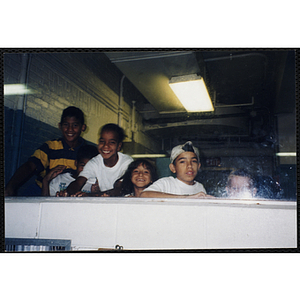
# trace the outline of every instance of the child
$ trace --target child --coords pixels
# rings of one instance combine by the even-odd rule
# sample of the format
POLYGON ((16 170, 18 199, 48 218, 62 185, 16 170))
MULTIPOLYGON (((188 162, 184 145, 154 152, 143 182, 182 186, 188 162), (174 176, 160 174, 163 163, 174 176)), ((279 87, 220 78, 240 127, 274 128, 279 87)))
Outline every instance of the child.
POLYGON ((201 165, 199 159, 199 152, 197 148, 193 146, 192 142, 189 141, 182 145, 177 146, 172 149, 170 158, 171 162, 169 166, 171 171, 176 174, 176 178, 172 177, 173 176, 162 178, 158 180, 147 188, 141 193, 141 197, 156 197, 179 198, 194 198, 213 197, 207 195, 205 189, 202 184, 194 180, 201 165))
POLYGON ((134 161, 129 165, 127 170, 124 175, 121 179, 121 184, 122 196, 131 197, 140 197, 141 192, 152 183, 156 181, 158 178, 155 167, 148 161, 144 159, 139 159, 134 161))
POLYGON ((80 191, 88 179, 96 177, 99 185, 100 193, 93 193, 87 195, 91 196, 100 196, 104 194, 110 196, 119 195, 114 188, 114 182, 118 179, 123 176, 128 166, 133 160, 130 156, 119 152, 121 150, 124 137, 125 137, 123 129, 118 126, 118 125, 110 123, 103 126, 101 130, 98 148, 99 154, 88 162, 83 170, 79 175, 76 180, 69 185, 65 192, 60 194, 60 196, 74 196, 81 195, 80 191))
MULTIPOLYGON (((91 145, 84 145, 79 149, 75 163, 76 167, 76 171, 63 172, 67 167, 60 165, 54 168, 44 177, 43 181, 42 192, 42 196, 56 196, 58 192, 66 189, 69 184, 75 180, 83 169, 87 162, 92 158, 98 155, 98 151, 96 146, 91 145)), ((94 182, 87 182, 83 188, 83 192, 89 193, 91 192, 91 188, 94 182)))
POLYGON ((39 174, 36 180, 36 184, 32 185, 29 190, 22 195, 26 196, 41 196, 42 181, 45 175, 52 169, 59 165, 63 165, 68 169, 76 170, 75 162, 78 150, 81 146, 85 144, 85 140, 79 136, 85 131, 86 127, 84 123, 84 117, 83 113, 78 107, 70 106, 63 111, 59 125, 59 128, 62 133, 62 138, 54 140, 48 141, 35 151, 28 161, 18 168, 13 176, 8 183, 5 190, 5 196, 13 196, 17 195, 17 190, 35 174, 39 174))
POLYGON ((226 188, 226 190, 228 197, 232 198, 241 199, 247 199, 255 197, 257 190, 254 183, 254 179, 250 173, 243 169, 239 169, 231 172, 228 177, 226 188))

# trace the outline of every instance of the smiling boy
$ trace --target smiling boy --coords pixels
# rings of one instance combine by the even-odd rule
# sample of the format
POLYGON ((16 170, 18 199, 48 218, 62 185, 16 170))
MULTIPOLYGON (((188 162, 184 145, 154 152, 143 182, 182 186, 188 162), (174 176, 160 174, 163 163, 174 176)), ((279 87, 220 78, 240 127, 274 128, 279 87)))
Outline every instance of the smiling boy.
POLYGON ((76 169, 75 162, 78 150, 81 146, 85 144, 85 140, 79 136, 85 131, 86 127, 84 123, 84 114, 78 107, 70 106, 63 110, 59 127, 62 133, 62 137, 58 139, 48 141, 36 150, 26 163, 19 167, 8 183, 5 190, 5 196, 16 196, 18 189, 34 175, 37 174, 36 184, 30 185, 22 195, 23 196, 41 196, 43 178, 50 170, 58 166, 74 170, 76 169))
POLYGON ((99 140, 98 149, 99 154, 88 162, 76 180, 69 185, 66 190, 59 195, 63 197, 70 196, 104 196, 102 195, 111 196, 118 195, 119 191, 114 186, 115 181, 122 177, 128 166, 133 160, 130 156, 119 152, 121 149, 125 135, 123 129, 116 124, 110 123, 102 126, 99 140), (96 178, 99 185, 99 192, 87 194, 80 192, 82 188, 89 178, 96 178))
POLYGON ((206 194, 206 191, 202 184, 194 180, 200 168, 199 152, 197 148, 193 146, 192 142, 189 141, 182 145, 177 146, 172 149, 170 158, 171 162, 169 166, 172 173, 176 174, 176 178, 172 177, 172 176, 159 179, 147 188, 141 193, 141 197, 146 197, 150 198, 155 197, 178 198, 196 198, 213 197, 206 194))

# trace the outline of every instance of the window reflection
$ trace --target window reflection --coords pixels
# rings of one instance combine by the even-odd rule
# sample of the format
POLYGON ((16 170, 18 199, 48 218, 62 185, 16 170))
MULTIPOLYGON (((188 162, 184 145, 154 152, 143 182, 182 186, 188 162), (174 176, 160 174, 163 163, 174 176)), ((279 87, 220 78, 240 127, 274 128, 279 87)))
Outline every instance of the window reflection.
POLYGON ((123 148, 124 153, 139 156, 148 155, 156 165, 160 177, 171 175, 168 168, 170 151, 175 146, 190 140, 200 149, 201 168, 196 179, 204 185, 208 193, 217 197, 225 197, 227 180, 230 172, 243 168, 250 172, 254 177, 256 193, 255 198, 296 200, 296 173, 295 52, 291 50, 280 50, 265 51, 254 49, 249 51, 193 50, 187 51, 123 51, 74 53, 60 52, 15 54, 5 53, 4 58, 4 86, 15 84, 23 85, 30 93, 4 94, 5 117, 5 177, 6 183, 14 173, 17 167, 26 161, 38 146, 47 140, 58 137, 60 133, 57 127, 61 110, 69 105, 80 106, 86 116, 88 128, 83 137, 92 144, 97 144, 99 128, 106 123, 118 123, 125 131, 127 136, 123 148), (174 76, 188 75, 197 74, 203 78, 214 106, 214 112, 196 113, 186 111, 169 87, 169 79, 174 76))

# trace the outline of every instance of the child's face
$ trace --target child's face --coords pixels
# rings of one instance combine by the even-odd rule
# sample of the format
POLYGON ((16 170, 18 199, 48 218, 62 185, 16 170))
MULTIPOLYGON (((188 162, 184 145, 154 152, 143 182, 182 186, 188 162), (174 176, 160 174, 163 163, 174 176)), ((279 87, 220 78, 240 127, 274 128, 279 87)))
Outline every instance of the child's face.
POLYGON ((139 188, 146 188, 151 182, 151 174, 149 170, 142 164, 139 165, 139 166, 132 171, 131 178, 133 185, 139 188))
POLYGON ((76 172, 77 176, 79 175, 82 170, 83 170, 85 165, 86 165, 89 160, 88 158, 83 158, 78 161, 76 161, 76 168, 77 166, 76 172))
POLYGON ((240 176, 232 176, 231 180, 230 181, 230 185, 226 187, 226 191, 227 191, 229 197, 234 198, 252 198, 255 193, 256 189, 255 188, 251 188, 251 183, 249 178, 248 177, 240 176))
POLYGON ((67 144, 71 147, 77 146, 76 145, 78 140, 82 132, 86 129, 85 125, 80 123, 78 119, 75 117, 68 117, 64 118, 62 123, 59 123, 59 127, 67 144))
POLYGON ((201 165, 199 162, 196 154, 192 152, 184 152, 177 157, 174 162, 170 164, 170 170, 174 173, 175 173, 177 178, 185 183, 189 185, 193 185, 194 184, 194 180, 201 165))
POLYGON ((120 151, 122 145, 123 144, 118 142, 118 136, 116 132, 110 131, 103 131, 101 134, 99 141, 98 148, 99 153, 101 154, 104 160, 110 160, 117 159, 117 152, 120 151))

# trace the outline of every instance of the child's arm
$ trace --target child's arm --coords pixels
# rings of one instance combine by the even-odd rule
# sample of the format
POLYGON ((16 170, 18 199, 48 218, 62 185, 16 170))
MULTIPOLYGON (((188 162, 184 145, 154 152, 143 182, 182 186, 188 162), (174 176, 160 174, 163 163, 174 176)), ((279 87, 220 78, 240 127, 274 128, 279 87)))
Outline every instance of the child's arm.
POLYGON ((21 185, 28 181, 34 174, 36 170, 36 165, 32 161, 28 161, 25 163, 17 169, 13 176, 9 181, 5 189, 5 196, 13 196, 17 195, 17 191, 21 185))
POLYGON ((152 191, 143 191, 140 195, 140 197, 147 198, 185 198, 188 196, 184 195, 179 195, 166 193, 162 192, 152 191))
POLYGON ((187 196, 185 197, 188 198, 214 198, 216 197, 207 194, 203 192, 199 192, 199 193, 187 196))
POLYGON ((66 190, 58 193, 57 194, 58 197, 66 197, 75 195, 78 191, 79 192, 86 182, 87 180, 87 178, 80 176, 75 180, 76 181, 71 182, 69 186, 68 186, 66 190))
POLYGON ((102 196, 109 196, 116 197, 121 196, 122 192, 122 179, 118 179, 114 184, 114 185, 113 189, 105 191, 105 195, 102 196))
POLYGON ((99 189, 98 178, 94 184, 92 184, 91 188, 91 192, 92 194, 96 193, 100 193, 100 187, 99 189))
POLYGON ((121 181, 120 179, 115 182, 113 189, 108 190, 101 192, 98 185, 98 180, 96 181, 98 188, 94 190, 91 191, 91 193, 78 192, 73 195, 73 196, 80 197, 120 197, 122 193, 122 179, 121 181))
POLYGON ((140 197, 149 198, 215 198, 215 197, 208 195, 203 192, 200 192, 196 194, 190 195, 181 195, 165 193, 161 192, 153 191, 145 191, 141 193, 140 197))
POLYGON ((66 169, 66 166, 62 165, 59 165, 49 171, 49 173, 43 178, 42 185, 42 196, 50 196, 50 194, 49 185, 51 180, 56 177, 66 169))

